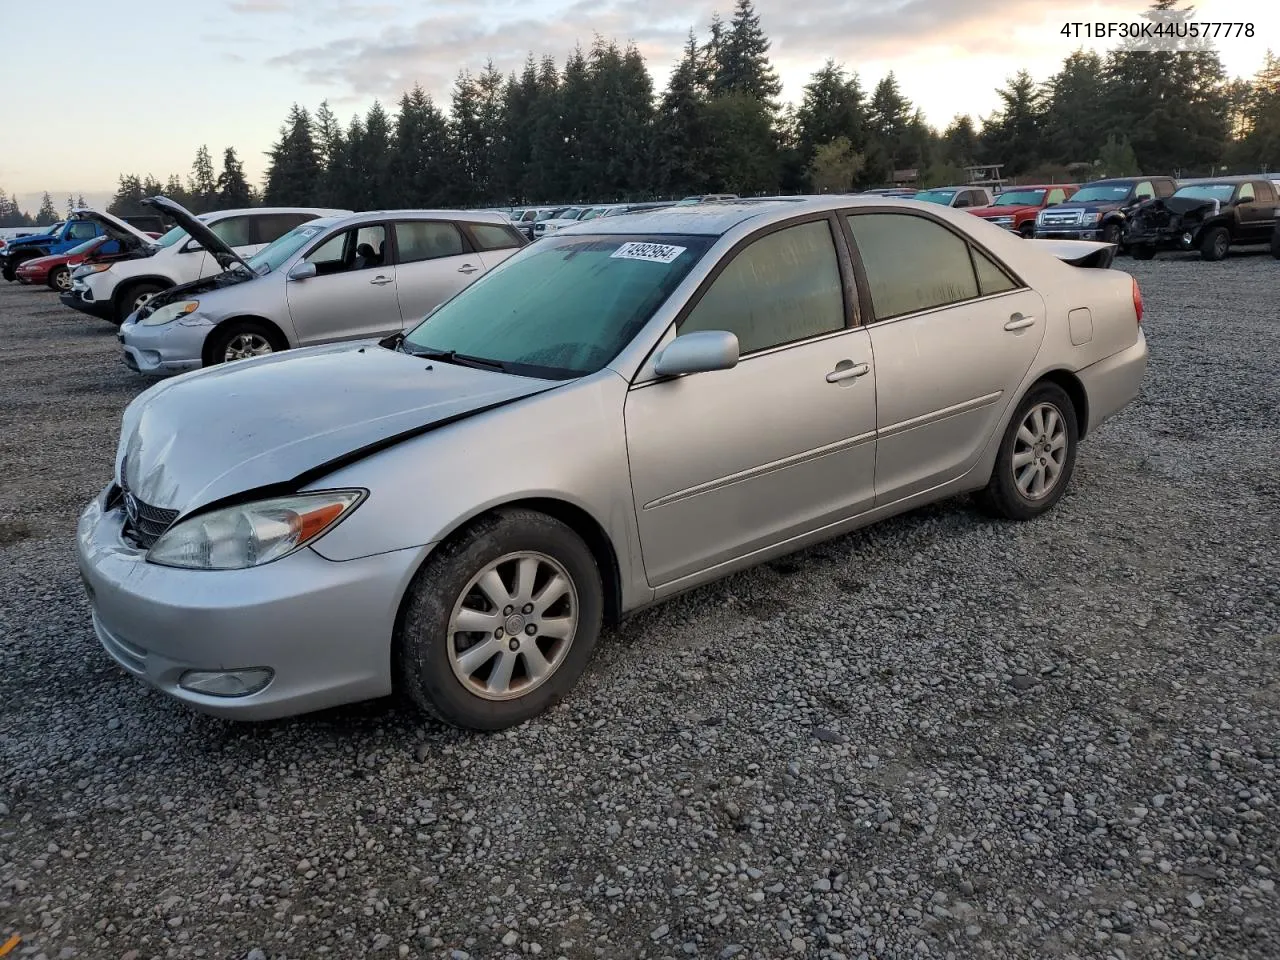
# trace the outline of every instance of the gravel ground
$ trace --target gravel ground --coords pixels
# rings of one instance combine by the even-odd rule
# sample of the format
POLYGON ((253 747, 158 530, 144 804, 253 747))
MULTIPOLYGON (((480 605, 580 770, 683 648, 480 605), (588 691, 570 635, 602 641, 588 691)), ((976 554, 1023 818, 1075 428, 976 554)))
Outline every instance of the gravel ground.
POLYGON ((540 720, 499 735, 470 735, 432 725, 387 702, 262 725, 237 725, 196 715, 142 687, 110 662, 93 638, 73 559, 73 518, 107 478, 122 407, 145 383, 122 367, 110 327, 70 313, 45 291, 0 286, 0 814, 0 941, 17 932, 19 958, 429 958, 1142 957, 1275 958, 1280 955, 1280 759, 1280 521, 1280 296, 1280 262, 1244 255, 1216 265, 1193 260, 1119 261, 1143 283, 1152 360, 1142 400, 1085 442, 1071 492, 1050 516, 1022 526, 982 520, 963 499, 920 511, 701 590, 636 618, 603 639, 589 673, 569 700, 540 720))

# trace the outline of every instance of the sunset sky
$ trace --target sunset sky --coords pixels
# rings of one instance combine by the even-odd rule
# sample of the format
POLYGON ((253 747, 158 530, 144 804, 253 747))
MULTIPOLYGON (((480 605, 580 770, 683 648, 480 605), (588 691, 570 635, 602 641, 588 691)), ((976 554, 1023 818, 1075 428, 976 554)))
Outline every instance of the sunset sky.
MULTIPOLYGON (((121 172, 186 175, 198 145, 207 144, 217 160, 226 145, 235 146, 255 183, 265 171, 265 152, 293 100, 313 108, 326 97, 344 121, 377 98, 391 102, 417 81, 442 104, 459 69, 479 70, 490 57, 503 71, 519 67, 529 52, 562 60, 577 42, 589 47, 594 35, 637 43, 661 89, 691 27, 703 37, 713 11, 729 19, 733 0, 193 0, 65 0, 53 5, 6 0, 0 22, 10 40, 0 66, 0 186, 33 213, 44 189, 61 205, 70 192, 103 203, 121 172)), ((979 117, 993 111, 996 87, 1020 67, 1044 80, 1080 42, 1059 34, 1065 21, 1133 20, 1148 4, 1124 0, 759 0, 755 5, 773 45, 771 57, 784 83, 783 100, 799 101, 806 78, 830 56, 858 73, 866 89, 893 69, 905 94, 940 128, 959 112, 979 117)), ((1197 20, 1253 22, 1255 37, 1217 41, 1228 72, 1246 77, 1258 70, 1269 42, 1280 50, 1280 5, 1271 0, 1200 0, 1197 20)))

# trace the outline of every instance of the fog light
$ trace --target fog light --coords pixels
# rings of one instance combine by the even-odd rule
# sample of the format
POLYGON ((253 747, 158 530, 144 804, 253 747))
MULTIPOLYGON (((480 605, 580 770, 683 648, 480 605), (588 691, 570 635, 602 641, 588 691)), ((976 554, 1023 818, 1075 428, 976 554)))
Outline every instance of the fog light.
POLYGON ((275 672, 268 668, 248 668, 248 669, 229 671, 186 671, 179 679, 179 686, 183 689, 197 693, 220 697, 243 697, 259 692, 271 682, 275 672))

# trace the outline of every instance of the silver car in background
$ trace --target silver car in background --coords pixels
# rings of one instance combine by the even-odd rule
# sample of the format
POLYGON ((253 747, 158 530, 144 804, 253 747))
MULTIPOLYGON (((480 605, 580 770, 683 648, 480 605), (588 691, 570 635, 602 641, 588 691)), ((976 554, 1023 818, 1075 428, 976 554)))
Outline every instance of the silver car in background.
POLYGON ((326 342, 385 336, 416 324, 431 310, 517 251, 526 241, 504 215, 494 212, 400 210, 371 212, 318 219, 300 225, 248 259, 238 256, 197 218, 177 212, 175 219, 207 248, 218 251, 233 265, 221 274, 158 293, 126 320, 118 333, 126 366, 149 375, 170 375, 230 361, 326 342))
POLYGON ((1115 247, 1102 243, 1024 240, 964 212, 908 201, 830 197, 802 202, 703 204, 594 220, 531 245, 445 303, 409 332, 380 342, 319 347, 212 368, 152 386, 126 408, 112 479, 81 515, 77 551, 100 643, 125 670, 197 709, 240 719, 277 717, 405 690, 423 709, 460 726, 498 730, 538 714, 568 691, 583 671, 605 623, 697 585, 915 507, 972 490, 993 514, 1024 521, 1045 513, 1064 495, 1081 440, 1138 395, 1147 359, 1137 282, 1109 266, 1115 247))

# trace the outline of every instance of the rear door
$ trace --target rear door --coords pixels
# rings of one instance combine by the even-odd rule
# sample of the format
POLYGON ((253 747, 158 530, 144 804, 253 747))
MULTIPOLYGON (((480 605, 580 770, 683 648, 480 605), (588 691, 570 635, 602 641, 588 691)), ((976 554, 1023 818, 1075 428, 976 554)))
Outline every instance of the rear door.
POLYGON ((473 249, 470 241, 457 224, 449 220, 416 220, 395 221, 393 226, 396 254, 396 273, 400 311, 405 327, 414 325, 436 306, 453 296, 485 271, 487 265, 473 249))
POLYGON ((877 415, 876 506, 881 506, 927 490, 961 476, 972 467, 995 430, 1036 355, 1045 331, 1046 314, 1043 299, 960 233, 944 223, 914 211, 853 213, 846 218, 858 255, 876 367, 877 415))
POLYGON ((460 228, 464 231, 481 260, 486 270, 490 270, 499 263, 507 259, 525 245, 522 238, 514 228, 499 224, 475 223, 459 223, 460 228))
POLYGON ((1270 184, 1265 181, 1254 181, 1241 184, 1237 194, 1237 215, 1239 219, 1239 241, 1246 243, 1269 242, 1275 222, 1275 210, 1276 200, 1270 184))
POLYGON ((315 244, 302 260, 316 265, 317 275, 304 280, 288 280, 286 288, 290 314, 298 341, 302 345, 391 334, 401 329, 401 316, 397 296, 396 267, 389 263, 391 246, 389 242, 387 223, 376 222, 332 232, 315 244))

